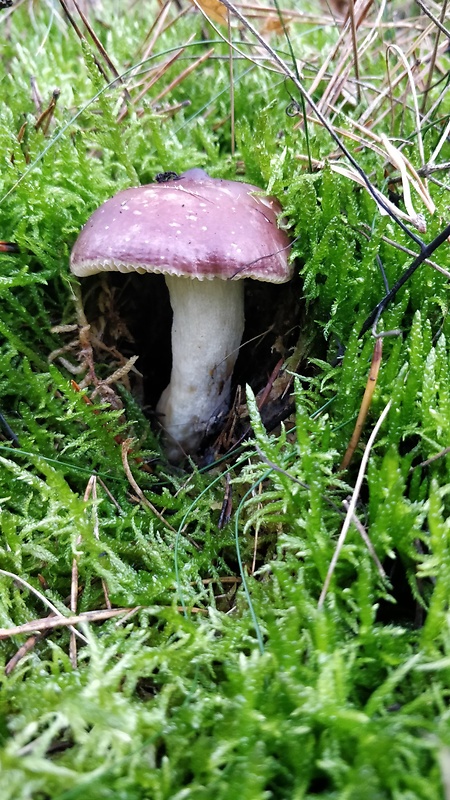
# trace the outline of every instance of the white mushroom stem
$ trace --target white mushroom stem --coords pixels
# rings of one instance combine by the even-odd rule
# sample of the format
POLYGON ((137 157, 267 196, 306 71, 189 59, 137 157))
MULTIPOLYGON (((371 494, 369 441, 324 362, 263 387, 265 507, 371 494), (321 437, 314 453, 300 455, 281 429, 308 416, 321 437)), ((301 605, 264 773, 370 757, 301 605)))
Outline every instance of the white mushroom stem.
POLYGON ((233 281, 217 279, 205 280, 165 275, 173 311, 172 342, 172 370, 170 382, 162 394, 156 409, 167 440, 167 453, 170 460, 175 462, 187 454, 195 452, 204 436, 213 429, 216 422, 229 408, 231 378, 244 330, 244 292, 242 280, 233 281))

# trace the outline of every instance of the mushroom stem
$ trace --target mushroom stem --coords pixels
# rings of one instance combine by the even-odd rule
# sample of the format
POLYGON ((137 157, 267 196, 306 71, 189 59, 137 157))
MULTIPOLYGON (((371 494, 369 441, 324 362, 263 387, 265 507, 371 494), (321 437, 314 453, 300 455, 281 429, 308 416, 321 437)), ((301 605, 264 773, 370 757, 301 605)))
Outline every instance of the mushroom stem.
POLYGON ((231 378, 244 330, 244 282, 216 279, 205 280, 165 275, 173 311, 172 340, 172 369, 170 382, 162 394, 156 408, 168 442, 167 451, 169 461, 178 462, 186 453, 195 452, 204 436, 214 428, 216 422, 229 409, 231 378))

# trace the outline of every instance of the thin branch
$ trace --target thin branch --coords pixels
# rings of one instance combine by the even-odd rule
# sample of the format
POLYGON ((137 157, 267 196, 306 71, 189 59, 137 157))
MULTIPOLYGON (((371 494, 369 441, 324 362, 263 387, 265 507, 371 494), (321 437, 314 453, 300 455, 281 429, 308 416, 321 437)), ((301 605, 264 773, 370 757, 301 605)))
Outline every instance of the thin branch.
MULTIPOLYGON (((58 618, 64 620, 69 618, 63 616, 59 609, 40 592, 28 582, 16 574, 2 569, 0 569, 0 574, 10 578, 19 583, 34 594, 49 608, 56 614, 58 618)), ((75 634, 86 643, 88 641, 84 635, 80 633, 74 628, 71 629, 75 631, 75 634)))
POLYGON ((424 13, 426 15, 430 18, 442 33, 450 40, 450 32, 437 17, 434 16, 431 11, 427 8, 422 0, 415 0, 424 13))
MULTIPOLYGON (((382 234, 381 240, 387 244, 402 252, 406 253, 408 255, 415 257, 414 251, 387 237, 382 234)), ((445 276, 446 278, 450 280, 450 272, 435 262, 429 259, 425 259, 423 263, 426 264, 445 276)), ((366 231, 355 228, 358 232, 369 240, 370 240, 370 236, 366 231)), ((372 233, 372 230, 368 224, 362 223, 363 227, 372 233)))
POLYGON ((117 609, 104 609, 85 612, 68 617, 56 616, 51 616, 41 619, 36 619, 18 626, 14 626, 10 628, 0 628, 0 640, 6 639, 17 635, 41 633, 63 627, 71 626, 85 622, 93 622, 104 621, 135 610, 130 608, 119 608, 117 609))

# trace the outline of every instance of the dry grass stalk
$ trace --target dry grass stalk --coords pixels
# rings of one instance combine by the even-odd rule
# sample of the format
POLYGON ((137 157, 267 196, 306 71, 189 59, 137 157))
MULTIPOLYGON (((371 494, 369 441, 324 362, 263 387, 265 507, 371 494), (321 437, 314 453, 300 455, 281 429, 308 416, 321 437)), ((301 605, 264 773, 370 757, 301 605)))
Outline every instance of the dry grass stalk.
POLYGON ((352 436, 342 461, 338 470, 345 470, 349 465, 359 441, 366 418, 372 402, 374 392, 376 387, 382 356, 382 338, 378 337, 375 342, 374 350, 366 386, 359 412, 352 436))
MULTIPOLYGON (((355 122, 355 127, 363 132, 367 138, 367 140, 351 131, 334 126, 335 133, 345 138, 355 141, 363 147, 368 147, 389 162, 399 170, 403 190, 406 213, 394 206, 379 190, 375 189, 376 194, 382 201, 382 205, 378 207, 381 214, 386 214, 385 206, 390 207, 393 213, 405 219, 422 232, 426 231, 426 224, 422 213, 417 213, 412 203, 410 187, 415 190, 431 215, 435 212, 435 206, 427 187, 410 161, 401 151, 392 144, 384 134, 379 136, 369 129, 355 122)), ((361 176, 354 168, 335 163, 327 159, 328 164, 332 170, 346 177, 367 188, 366 184, 361 176)), ((306 119, 313 124, 323 124, 317 118, 308 115, 306 119)), ((334 153, 332 158, 336 159, 340 154, 334 153)))
POLYGON ((321 111, 325 113, 329 103, 334 103, 341 93, 351 71, 355 67, 359 72, 359 59, 356 36, 357 31, 369 12, 374 0, 357 0, 354 5, 352 18, 346 21, 336 44, 328 55, 323 61, 318 73, 309 90, 310 94, 314 93, 324 78, 334 60, 340 54, 330 79, 318 104, 321 111), (353 52, 353 60, 351 57, 353 52))
POLYGON ((318 610, 322 609, 326 598, 331 581, 339 556, 344 544, 348 530, 353 520, 356 506, 371 450, 377 435, 389 411, 392 404, 392 400, 390 400, 383 410, 374 428, 366 446, 363 456, 352 496, 347 508, 347 512, 338 540, 334 554, 330 563, 318 603, 318 610))
MULTIPOLYGON (((143 87, 136 96, 133 96, 132 103, 135 107, 149 91, 166 73, 181 56, 185 53, 186 47, 194 38, 196 34, 192 34, 187 41, 185 45, 180 48, 177 52, 168 58, 160 65, 151 70, 151 77, 148 79, 143 78, 142 81, 138 81, 133 88, 135 89, 142 85, 143 87)), ((124 106, 117 116, 118 122, 121 122, 127 115, 129 110, 129 106, 124 106)))
POLYGON ((144 39, 142 44, 138 51, 140 57, 139 60, 145 60, 151 55, 158 38, 165 28, 165 24, 169 14, 172 4, 172 0, 168 0, 161 7, 144 39))
POLYGON ((433 26, 429 25, 417 36, 406 42, 402 47, 404 58, 408 62, 411 57, 416 66, 408 69, 403 69, 398 76, 401 64, 405 61, 398 61, 392 69, 391 74, 387 74, 384 82, 384 86, 380 87, 379 93, 368 107, 362 114, 359 120, 360 124, 366 125, 370 119, 372 127, 378 127, 386 113, 390 113, 390 106, 379 119, 374 117, 374 112, 382 103, 386 99, 392 98, 392 91, 408 74, 409 69, 412 69, 413 75, 417 71, 418 67, 415 53, 422 43, 433 31, 433 26))
MULTIPOLYGON (((440 37, 442 33, 442 29, 438 27, 429 66, 428 73, 425 83, 425 86, 422 99, 421 112, 424 113, 427 104, 428 94, 432 85, 433 77, 438 51, 440 37)), ((447 9, 448 0, 444 0, 439 20, 442 25, 444 23, 447 9)))

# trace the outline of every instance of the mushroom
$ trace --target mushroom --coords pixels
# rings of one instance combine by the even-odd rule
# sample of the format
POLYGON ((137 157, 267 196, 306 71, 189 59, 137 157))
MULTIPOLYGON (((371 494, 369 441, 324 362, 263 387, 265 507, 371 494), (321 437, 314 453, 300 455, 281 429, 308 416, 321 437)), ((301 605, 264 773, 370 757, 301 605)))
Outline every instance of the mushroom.
POLYGON ((169 292, 173 315, 172 338, 172 371, 169 385, 163 392, 156 409, 165 433, 167 456, 175 463, 186 454, 194 454, 204 437, 229 408, 231 379, 244 328, 244 303, 243 278, 279 283, 287 282, 293 273, 289 263, 290 239, 277 225, 277 216, 282 209, 274 198, 261 195, 261 189, 246 183, 212 178, 196 167, 168 181, 123 190, 107 201, 94 212, 83 228, 72 250, 70 267, 74 274, 81 277, 105 271, 164 273, 169 292))

